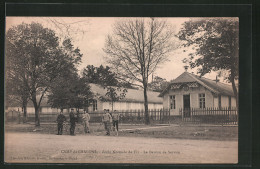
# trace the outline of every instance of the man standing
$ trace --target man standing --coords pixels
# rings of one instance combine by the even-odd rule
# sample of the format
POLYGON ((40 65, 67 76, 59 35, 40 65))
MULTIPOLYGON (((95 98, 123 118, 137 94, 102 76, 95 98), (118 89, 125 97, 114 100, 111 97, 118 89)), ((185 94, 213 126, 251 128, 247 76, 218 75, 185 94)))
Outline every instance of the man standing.
POLYGON ((74 133, 76 124, 77 118, 76 114, 74 113, 74 109, 71 109, 70 116, 70 135, 76 135, 74 133))
POLYGON ((63 114, 63 110, 61 110, 60 114, 58 116, 56 122, 57 120, 58 126, 58 134, 56 135, 62 135, 63 128, 63 124, 65 120, 66 122, 66 118, 63 114))
POLYGON ((105 113, 102 119, 103 124, 104 122, 105 130, 107 131, 106 135, 110 135, 110 131, 111 127, 110 123, 112 122, 112 118, 111 115, 110 115, 108 110, 106 109, 105 108, 105 113))
POLYGON ((113 128, 116 132, 118 136, 118 129, 119 115, 117 111, 115 109, 112 115, 113 124, 113 128))
POLYGON ((90 116, 86 111, 85 109, 84 111, 84 115, 83 113, 82 117, 84 128, 85 133, 90 133, 89 124, 90 116))
POLYGON ((21 112, 19 111, 19 107, 18 110, 18 124, 20 124, 21 120, 21 112))

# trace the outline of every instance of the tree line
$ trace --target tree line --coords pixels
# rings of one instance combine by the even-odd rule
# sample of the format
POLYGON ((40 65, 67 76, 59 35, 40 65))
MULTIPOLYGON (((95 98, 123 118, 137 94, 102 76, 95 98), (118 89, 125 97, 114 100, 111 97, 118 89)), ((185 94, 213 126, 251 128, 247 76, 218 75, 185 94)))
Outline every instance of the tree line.
POLYGON ((77 68, 81 62, 82 56, 80 49, 74 47, 70 38, 66 38, 61 41, 52 29, 43 27, 40 23, 22 24, 10 28, 6 33, 5 49, 6 59, 5 65, 6 75, 5 83, 6 89, 6 103, 18 100, 26 117, 26 107, 29 100, 33 103, 35 111, 35 125, 40 126, 39 110, 43 98, 47 95, 49 104, 53 107, 63 109, 68 107, 83 108, 88 107, 93 99, 94 95, 90 89, 89 83, 99 84, 107 89, 106 98, 100 98, 101 100, 114 102, 124 98, 127 93, 127 88, 142 88, 144 96, 145 123, 149 125, 148 104, 147 91, 150 90, 161 92, 170 82, 158 76, 151 79, 151 77, 159 65, 163 65, 168 59, 171 52, 177 48, 175 41, 179 40, 183 42, 179 47, 184 48, 192 47, 194 50, 183 61, 189 64, 191 68, 197 68, 199 74, 202 76, 213 71, 219 71, 219 76, 224 76, 228 81, 232 83, 233 90, 238 100, 238 92, 234 81, 238 80, 238 20, 227 18, 206 18, 188 21, 183 24, 183 28, 176 34, 173 33, 173 29, 167 21, 155 18, 139 18, 133 19, 118 20, 114 24, 112 35, 107 36, 104 48, 103 49, 106 55, 106 59, 108 66, 101 65, 98 67, 91 65, 86 66, 79 75, 77 68))

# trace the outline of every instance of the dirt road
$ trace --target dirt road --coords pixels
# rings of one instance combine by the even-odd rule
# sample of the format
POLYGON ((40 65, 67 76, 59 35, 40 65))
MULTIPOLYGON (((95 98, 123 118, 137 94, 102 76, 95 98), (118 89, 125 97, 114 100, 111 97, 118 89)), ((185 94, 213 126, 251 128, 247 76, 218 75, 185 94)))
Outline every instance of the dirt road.
POLYGON ((5 162, 29 163, 27 162, 36 163, 113 163, 192 163, 237 163, 238 155, 238 141, 223 141, 197 140, 156 138, 128 137, 79 135, 79 136, 41 134, 23 133, 7 133, 5 135, 5 162))

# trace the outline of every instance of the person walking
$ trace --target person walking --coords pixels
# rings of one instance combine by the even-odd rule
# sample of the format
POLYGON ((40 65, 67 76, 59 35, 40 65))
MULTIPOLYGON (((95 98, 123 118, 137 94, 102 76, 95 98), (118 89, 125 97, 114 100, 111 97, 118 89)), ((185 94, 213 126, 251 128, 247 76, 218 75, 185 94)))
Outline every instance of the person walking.
POLYGON ((85 133, 90 133, 89 124, 90 116, 86 111, 85 109, 84 111, 84 115, 83 113, 82 117, 84 128, 85 133))
POLYGON ((111 125, 110 125, 112 121, 112 118, 110 114, 109 115, 109 110, 105 109, 105 113, 102 118, 102 122, 104 123, 105 130, 107 131, 106 134, 106 135, 110 135, 110 133, 111 125))
POLYGON ((71 109, 70 116, 70 135, 74 135, 73 136, 76 134, 74 133, 75 131, 76 124, 77 118, 77 117, 74 111, 74 109, 71 109))
POLYGON ((58 126, 58 134, 56 135, 62 135, 63 129, 63 124, 66 120, 66 118, 63 114, 63 113, 62 109, 60 113, 58 116, 56 122, 57 120, 58 126))
POLYGON ((117 132, 116 133, 118 137, 118 130, 119 116, 118 112, 115 110, 114 111, 112 114, 113 125, 113 129, 117 132))

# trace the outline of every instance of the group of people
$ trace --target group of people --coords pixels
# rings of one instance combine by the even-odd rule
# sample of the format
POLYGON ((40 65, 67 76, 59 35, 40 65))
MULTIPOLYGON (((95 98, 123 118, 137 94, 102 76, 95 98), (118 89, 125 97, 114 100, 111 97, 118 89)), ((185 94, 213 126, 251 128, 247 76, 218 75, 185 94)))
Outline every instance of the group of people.
MULTIPOLYGON (((106 135, 110 135, 110 133, 111 129, 114 130, 115 130, 117 135, 118 135, 118 129, 119 115, 117 111, 116 110, 112 113, 109 113, 109 109, 104 109, 105 113, 102 117, 102 123, 104 123, 104 126, 106 131, 106 135), (111 128, 111 123, 114 126, 111 128)), ((78 122, 79 116, 74 111, 74 109, 71 109, 71 112, 69 113, 70 123, 70 135, 75 135, 75 132, 76 122, 78 122)), ((89 123, 90 119, 90 115, 84 110, 84 112, 82 116, 82 120, 84 128, 84 132, 86 133, 90 133, 89 123)), ((56 135, 62 135, 63 127, 64 122, 66 121, 66 117, 63 115, 63 111, 61 111, 57 118, 58 128, 58 134, 56 135)))
POLYGON ((113 124, 113 128, 112 129, 116 131, 116 132, 118 136, 118 129, 119 115, 117 111, 116 110, 112 113, 109 113, 109 109, 105 109, 105 113, 103 117, 102 116, 102 121, 104 124, 106 132, 106 135, 110 135, 111 126, 111 122, 113 124))

